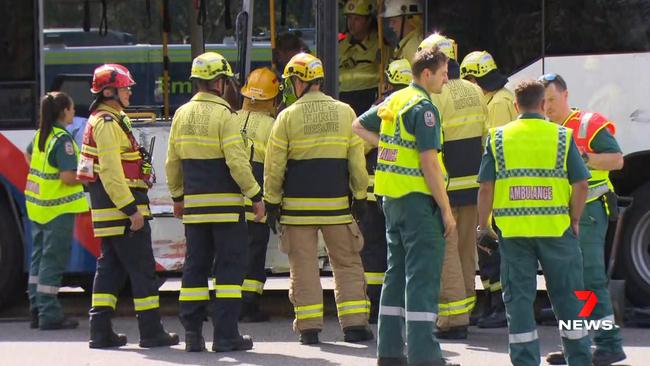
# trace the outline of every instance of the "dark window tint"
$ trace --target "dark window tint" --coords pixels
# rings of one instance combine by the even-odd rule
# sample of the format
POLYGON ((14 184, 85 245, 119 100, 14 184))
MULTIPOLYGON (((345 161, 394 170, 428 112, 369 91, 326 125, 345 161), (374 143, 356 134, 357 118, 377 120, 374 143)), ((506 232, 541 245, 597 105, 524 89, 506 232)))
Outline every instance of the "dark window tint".
POLYGON ((650 51, 650 0, 545 0, 546 55, 567 55, 650 51))
POLYGON ((487 50, 492 54, 502 72, 510 74, 523 68, 541 57, 542 45, 541 31, 542 19, 542 2, 537 0, 496 1, 473 0, 429 0, 428 5, 428 25, 427 34, 437 31, 456 40, 459 48, 459 61, 470 52, 476 50, 487 50))
POLYGON ((6 15, 0 23, 0 112, 0 129, 17 127, 22 128, 30 128, 35 126, 38 92, 39 94, 38 51, 38 44, 36 34, 37 19, 35 10, 38 2, 37 0, 24 0, 20 1, 0 1, 0 12, 6 15))

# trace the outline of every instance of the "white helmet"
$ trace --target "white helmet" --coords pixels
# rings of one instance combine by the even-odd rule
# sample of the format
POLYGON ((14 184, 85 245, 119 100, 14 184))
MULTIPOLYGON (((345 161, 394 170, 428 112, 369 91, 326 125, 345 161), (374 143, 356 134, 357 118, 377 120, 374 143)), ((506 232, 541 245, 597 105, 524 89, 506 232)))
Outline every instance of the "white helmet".
POLYGON ((423 12, 421 4, 419 0, 385 0, 384 5, 384 10, 380 17, 387 18, 399 16, 406 16, 411 15, 422 14, 423 12))

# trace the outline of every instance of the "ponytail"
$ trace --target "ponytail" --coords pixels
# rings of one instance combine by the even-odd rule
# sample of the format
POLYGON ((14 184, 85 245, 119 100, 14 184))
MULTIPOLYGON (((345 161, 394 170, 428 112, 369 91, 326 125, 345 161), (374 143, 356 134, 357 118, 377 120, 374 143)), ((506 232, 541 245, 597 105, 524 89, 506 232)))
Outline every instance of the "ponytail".
POLYGON ((45 148, 45 142, 52 131, 53 127, 57 120, 61 118, 65 109, 71 108, 73 101, 66 93, 60 92, 53 92, 45 94, 41 99, 40 116, 38 149, 43 152, 45 148))

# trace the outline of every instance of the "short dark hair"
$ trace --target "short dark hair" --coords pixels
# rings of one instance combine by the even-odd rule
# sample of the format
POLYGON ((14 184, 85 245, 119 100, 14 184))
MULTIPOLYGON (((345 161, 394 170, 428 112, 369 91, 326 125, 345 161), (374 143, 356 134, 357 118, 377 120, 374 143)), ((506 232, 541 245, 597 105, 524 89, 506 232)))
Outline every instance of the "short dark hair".
POLYGON ((526 110, 536 109, 544 99, 545 89, 543 84, 539 81, 534 80, 523 80, 516 86, 515 91, 515 97, 518 105, 520 109, 523 109, 522 113, 526 110))
POLYGON ((422 73, 425 69, 429 69, 430 71, 435 73, 437 70, 448 62, 448 58, 437 46, 430 48, 421 50, 414 55, 412 67, 412 73, 415 78, 419 78, 422 73))
POLYGON ((545 88, 552 84, 556 85, 557 89, 562 92, 567 90, 567 83, 561 75, 554 73, 548 73, 541 76, 538 80, 542 83, 545 88))

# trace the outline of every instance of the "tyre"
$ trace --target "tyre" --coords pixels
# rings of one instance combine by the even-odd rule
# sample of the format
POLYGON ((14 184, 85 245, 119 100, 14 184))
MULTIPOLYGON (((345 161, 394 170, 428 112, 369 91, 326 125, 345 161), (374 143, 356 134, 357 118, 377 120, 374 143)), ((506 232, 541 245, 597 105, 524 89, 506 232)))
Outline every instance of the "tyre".
POLYGON ((650 306, 650 183, 647 183, 634 191, 632 195, 634 200, 632 206, 629 207, 625 213, 625 219, 622 248, 620 248, 623 252, 617 257, 622 259, 621 267, 625 272, 627 298, 636 306, 650 306))
POLYGON ((23 267, 23 245, 19 231, 20 227, 16 222, 14 218, 14 209, 6 191, 0 185, 0 234, 0 275, 0 295, 0 308, 8 305, 24 297, 24 292, 26 285, 26 277, 23 267))

